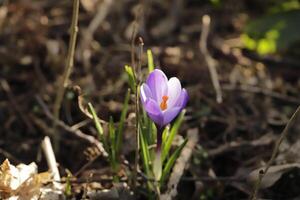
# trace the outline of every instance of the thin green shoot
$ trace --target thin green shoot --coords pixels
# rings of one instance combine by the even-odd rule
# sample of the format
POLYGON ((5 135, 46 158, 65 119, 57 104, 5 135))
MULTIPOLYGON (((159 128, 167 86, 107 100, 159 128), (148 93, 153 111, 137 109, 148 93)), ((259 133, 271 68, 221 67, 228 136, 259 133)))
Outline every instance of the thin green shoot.
POLYGON ((149 48, 147 51, 148 65, 148 69, 149 73, 153 71, 155 67, 154 64, 154 62, 152 52, 149 48))
POLYGON ((123 106, 123 110, 122 111, 120 120, 116 135, 116 142, 115 149, 117 156, 120 152, 120 149, 122 144, 122 140, 124 125, 126 118, 127 113, 128 111, 128 107, 130 96, 130 89, 128 89, 123 106))
POLYGON ((109 126, 109 133, 110 149, 109 153, 110 155, 110 161, 114 172, 115 171, 117 170, 117 161, 118 163, 116 156, 116 136, 115 131, 114 122, 112 117, 110 117, 109 126))
POLYGON ((164 167, 160 181, 161 185, 164 182, 170 173, 170 172, 173 167, 175 163, 175 162, 180 155, 182 150, 186 144, 188 140, 186 138, 184 141, 175 151, 170 157, 167 161, 166 165, 164 167))
POLYGON ((128 77, 128 83, 134 94, 135 92, 136 94, 136 80, 133 69, 131 66, 127 65, 125 65, 125 71, 128 77))
POLYGON ((184 117, 186 111, 184 110, 183 110, 175 121, 170 130, 169 134, 163 138, 165 140, 163 140, 162 157, 162 162, 164 162, 168 155, 172 145, 172 143, 176 134, 178 133, 178 129, 179 129, 181 124, 182 124, 184 117))
POLYGON ((88 106, 89 110, 93 117, 93 120, 95 124, 99 139, 103 144, 104 145, 104 149, 107 151, 109 150, 108 147, 107 141, 106 140, 104 136, 104 132, 101 124, 99 121, 99 119, 93 106, 91 103, 88 103, 88 106))

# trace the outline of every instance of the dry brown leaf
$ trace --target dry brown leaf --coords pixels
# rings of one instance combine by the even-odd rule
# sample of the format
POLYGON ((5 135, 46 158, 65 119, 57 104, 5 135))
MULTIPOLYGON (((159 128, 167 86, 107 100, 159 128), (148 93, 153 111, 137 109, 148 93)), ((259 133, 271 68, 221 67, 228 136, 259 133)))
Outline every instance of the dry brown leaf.
POLYGON ((12 177, 10 171, 9 161, 6 159, 2 164, 0 167, 0 196, 4 198, 10 197, 9 196, 12 192, 12 190, 10 186, 11 181, 12 177))
POLYGON ((48 172, 41 173, 37 174, 37 167, 34 162, 28 165, 22 164, 17 165, 19 166, 12 166, 7 159, 0 165, 0 196, 5 199, 12 199, 29 200, 38 199, 41 193, 41 190, 44 184, 52 180, 52 175, 48 172))
MULTIPOLYGON (((296 163, 293 163, 289 164, 285 164, 281 165, 271 166, 268 171, 263 178, 261 183, 260 188, 267 188, 271 186, 277 182, 281 177, 282 175, 291 170, 295 168, 300 168, 300 164, 296 163)), ((259 175, 260 171, 265 169, 263 168, 265 167, 257 169, 250 173, 247 179, 249 183, 254 184, 257 182, 259 175)))
POLYGON ((31 197, 38 196, 40 193, 41 187, 45 184, 51 180, 51 174, 48 172, 43 172, 45 173, 35 174, 28 179, 20 185, 16 191, 14 193, 15 196, 18 196, 25 200, 29 200, 33 198, 31 197))

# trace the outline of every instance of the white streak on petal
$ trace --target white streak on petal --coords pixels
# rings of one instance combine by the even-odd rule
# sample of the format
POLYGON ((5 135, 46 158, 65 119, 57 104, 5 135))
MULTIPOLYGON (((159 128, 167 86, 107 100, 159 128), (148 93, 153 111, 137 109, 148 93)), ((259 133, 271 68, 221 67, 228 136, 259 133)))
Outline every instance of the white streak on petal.
POLYGON ((168 96, 169 98, 167 103, 168 107, 168 109, 173 107, 177 101, 181 93, 182 88, 181 85, 180 81, 175 77, 171 77, 173 78, 170 78, 167 84, 168 84, 168 96))
POLYGON ((147 84, 145 84, 145 83, 141 85, 140 93, 142 102, 145 103, 145 101, 149 98, 153 99, 151 98, 153 98, 152 93, 147 84))
POLYGON ((161 70, 155 69, 154 71, 150 73, 148 77, 146 82, 149 87, 150 91, 152 92, 153 98, 154 99, 158 102, 160 102, 162 98, 162 96, 167 94, 167 82, 168 80, 166 76, 161 70))

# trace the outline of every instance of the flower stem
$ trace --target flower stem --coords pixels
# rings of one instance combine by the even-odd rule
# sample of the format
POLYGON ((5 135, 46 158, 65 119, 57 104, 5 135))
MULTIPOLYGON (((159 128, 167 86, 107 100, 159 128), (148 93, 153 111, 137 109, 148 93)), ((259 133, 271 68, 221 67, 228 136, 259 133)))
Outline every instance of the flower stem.
POLYGON ((163 128, 157 127, 157 140, 156 151, 161 151, 162 140, 163 128))
POLYGON ((156 147, 155 158, 153 164, 153 171, 156 181, 159 181, 161 177, 162 173, 162 163, 161 154, 162 138, 163 128, 158 126, 157 127, 157 143, 156 147))

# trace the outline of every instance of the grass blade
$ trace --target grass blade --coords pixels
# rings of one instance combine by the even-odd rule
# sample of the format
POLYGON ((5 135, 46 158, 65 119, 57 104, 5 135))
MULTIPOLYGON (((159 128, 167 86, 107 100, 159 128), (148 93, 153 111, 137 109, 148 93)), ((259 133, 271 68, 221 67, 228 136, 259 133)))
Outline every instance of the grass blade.
MULTIPOLYGON (((168 126, 167 125, 163 132, 162 137, 162 141, 168 141, 167 140, 167 139, 169 135, 169 131, 170 127, 168 126)), ((164 143, 165 142, 163 142, 163 143, 164 143)))
POLYGON ((123 110, 122 111, 120 120, 119 125, 117 131, 116 137, 116 141, 115 150, 117 155, 119 154, 121 146, 122 140, 123 130, 126 117, 128 109, 129 100, 130 96, 130 89, 128 89, 123 106, 123 110))
POLYGON ((169 174, 177 159, 179 157, 182 150, 186 144, 188 140, 186 138, 183 143, 178 147, 168 160, 163 170, 160 182, 162 184, 165 180, 169 174))
POLYGON ((110 117, 109 126, 109 133, 110 149, 110 161, 114 172, 116 170, 117 162, 118 162, 116 156, 116 145, 115 140, 116 142, 116 136, 115 131, 114 122, 112 117, 110 117))
POLYGON ((88 106, 91 113, 93 117, 94 122, 98 133, 100 137, 103 137, 104 134, 103 129, 100 123, 94 108, 92 104, 90 103, 88 103, 88 106))
POLYGON ((149 48, 147 51, 148 65, 148 67, 149 73, 153 71, 155 67, 154 64, 152 52, 149 48))
POLYGON ((136 92, 136 80, 134 75, 133 68, 131 66, 125 65, 125 70, 127 74, 128 78, 128 82, 130 87, 135 94, 136 92))
POLYGON ((185 112, 185 110, 183 110, 175 121, 170 131, 168 136, 163 141, 162 162, 164 162, 164 161, 168 155, 174 138, 177 133, 180 126, 184 118, 185 112))
POLYGON ((143 130, 142 132, 141 130, 140 135, 141 152, 141 153, 144 167, 147 175, 148 177, 150 174, 150 154, 149 152, 147 140, 145 138, 143 130))
POLYGON ((92 104, 90 103, 88 103, 88 107, 90 112, 91 112, 95 126, 98 134, 99 139, 103 144, 104 148, 108 153, 109 151, 109 150, 108 146, 107 141, 104 136, 104 132, 102 126, 99 121, 99 119, 92 104))

